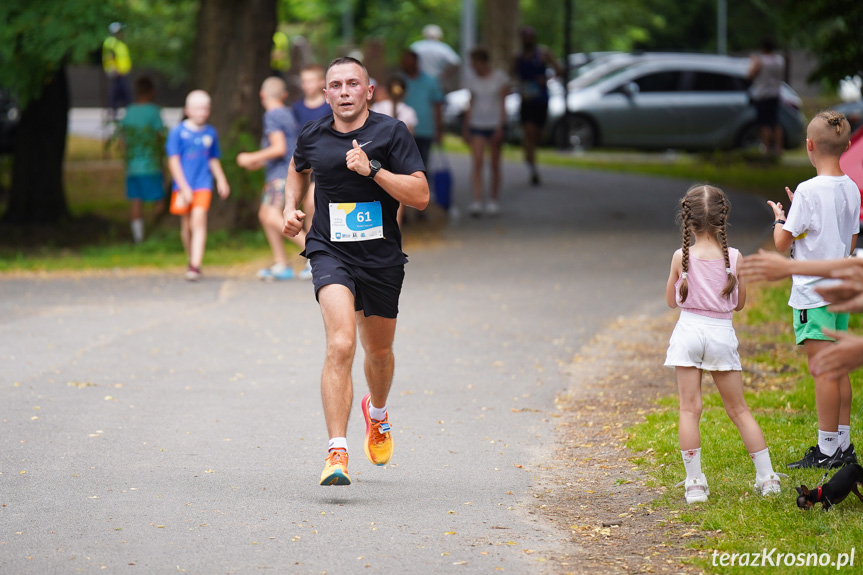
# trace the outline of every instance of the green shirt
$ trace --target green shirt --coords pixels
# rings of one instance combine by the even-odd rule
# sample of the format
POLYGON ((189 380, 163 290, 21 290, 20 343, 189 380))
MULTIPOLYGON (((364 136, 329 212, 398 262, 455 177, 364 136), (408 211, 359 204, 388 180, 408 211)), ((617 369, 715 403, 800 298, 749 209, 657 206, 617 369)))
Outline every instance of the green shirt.
POLYGON ((120 124, 121 133, 125 143, 127 170, 127 176, 158 174, 162 173, 160 160, 164 137, 164 127, 161 119, 159 106, 151 103, 132 104, 127 107, 126 113, 120 124))

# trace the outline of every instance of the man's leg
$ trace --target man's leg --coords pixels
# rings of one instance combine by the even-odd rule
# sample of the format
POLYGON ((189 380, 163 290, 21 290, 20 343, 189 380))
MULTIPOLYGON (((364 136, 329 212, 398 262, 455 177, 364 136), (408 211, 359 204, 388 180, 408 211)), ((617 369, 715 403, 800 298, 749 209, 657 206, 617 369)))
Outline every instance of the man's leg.
POLYGON ((394 359, 393 346, 396 324, 396 318, 385 318, 378 316, 365 317, 362 312, 357 312, 360 339, 365 353, 364 370, 371 396, 371 404, 375 407, 382 408, 386 407, 394 371, 394 359))
POLYGON ((363 400, 361 405, 366 426, 366 435, 364 443, 364 450, 369 461, 378 466, 387 464, 392 457, 394 445, 387 410, 387 400, 392 382, 394 369, 393 341, 396 323, 396 318, 389 319, 378 316, 365 317, 362 313, 357 313, 360 337, 365 353, 364 371, 370 392, 363 400))
POLYGON ((353 393, 351 372, 356 346, 356 317, 353 294, 346 286, 339 284, 328 284, 318 290, 318 298, 323 318, 326 337, 326 355, 321 378, 321 395, 329 438, 345 437, 352 403, 353 393))

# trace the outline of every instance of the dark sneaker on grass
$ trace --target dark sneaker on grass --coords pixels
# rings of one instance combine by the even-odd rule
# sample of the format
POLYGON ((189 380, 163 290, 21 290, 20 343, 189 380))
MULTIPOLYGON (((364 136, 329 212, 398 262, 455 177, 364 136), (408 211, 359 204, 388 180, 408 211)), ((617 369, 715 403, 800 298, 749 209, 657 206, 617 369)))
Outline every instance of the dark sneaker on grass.
POLYGON ((837 450, 835 454, 829 456, 824 454, 820 451, 820 447, 817 445, 809 448, 804 456, 801 460, 787 464, 788 469, 814 468, 828 469, 841 467, 843 463, 841 450, 837 450))
POLYGON ((853 443, 851 443, 848 448, 841 453, 841 459, 843 464, 856 463, 858 462, 856 452, 853 443))

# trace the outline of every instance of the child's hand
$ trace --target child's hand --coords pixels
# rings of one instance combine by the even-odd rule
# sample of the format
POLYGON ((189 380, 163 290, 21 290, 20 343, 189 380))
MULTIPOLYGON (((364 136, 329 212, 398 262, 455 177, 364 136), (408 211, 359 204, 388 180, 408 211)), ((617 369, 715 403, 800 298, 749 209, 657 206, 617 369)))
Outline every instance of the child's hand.
POLYGON ((253 164, 252 157, 250 153, 242 152, 237 155, 236 162, 238 166, 247 169, 253 169, 253 164))
POLYGON ((773 211, 775 219, 786 219, 785 213, 781 203, 779 202, 775 202, 768 200, 767 202, 773 211))
POLYGON ((294 237, 302 231, 303 227, 303 222, 306 216, 305 213, 298 209, 290 210, 286 209, 284 214, 285 220, 282 233, 288 237, 294 237))
POLYGON ((216 183, 219 196, 224 200, 229 196, 230 192, 230 187, 226 179, 222 177, 223 178, 217 178, 216 183))
POLYGON ((193 192, 189 187, 179 189, 179 196, 178 207, 182 208, 189 205, 193 202, 193 192))

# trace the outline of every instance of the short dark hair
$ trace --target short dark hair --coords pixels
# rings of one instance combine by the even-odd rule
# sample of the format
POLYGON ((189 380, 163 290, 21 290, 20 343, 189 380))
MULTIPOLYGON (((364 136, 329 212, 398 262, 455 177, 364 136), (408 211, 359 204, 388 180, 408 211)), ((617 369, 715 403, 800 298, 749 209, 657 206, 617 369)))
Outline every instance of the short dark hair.
POLYGON ((367 83, 371 82, 370 81, 370 76, 367 69, 361 61, 357 59, 350 56, 342 56, 334 59, 330 62, 327 68, 325 78, 329 71, 332 67, 340 65, 353 64, 359 66, 362 70, 365 76, 367 83))
POLYGON ((142 76, 137 78, 134 84, 135 95, 139 97, 144 96, 152 96, 155 92, 155 85, 152 79, 148 76, 142 76))

